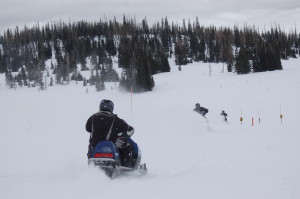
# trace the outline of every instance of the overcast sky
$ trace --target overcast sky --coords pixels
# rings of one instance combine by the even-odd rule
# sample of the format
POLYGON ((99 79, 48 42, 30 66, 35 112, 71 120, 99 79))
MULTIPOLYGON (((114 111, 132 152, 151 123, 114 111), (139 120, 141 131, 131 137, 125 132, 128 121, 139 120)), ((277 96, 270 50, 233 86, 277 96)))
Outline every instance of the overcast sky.
POLYGON ((18 25, 21 30, 25 25, 30 26, 38 22, 41 24, 48 22, 60 20, 69 21, 83 20, 96 21, 105 17, 110 20, 115 16, 118 21, 122 21, 123 14, 128 17, 135 18, 138 24, 142 19, 146 18, 149 24, 160 21, 163 18, 167 17, 170 23, 172 21, 181 24, 184 19, 194 21, 198 16, 200 24, 206 26, 211 24, 218 26, 228 26, 233 27, 235 24, 241 27, 246 24, 251 26, 255 25, 261 29, 268 29, 272 26, 279 25, 287 31, 289 31, 293 28, 297 27, 297 32, 299 32, 300 26, 300 0, 0 0, 0 35, 3 35, 3 31, 9 28, 14 28, 18 25))

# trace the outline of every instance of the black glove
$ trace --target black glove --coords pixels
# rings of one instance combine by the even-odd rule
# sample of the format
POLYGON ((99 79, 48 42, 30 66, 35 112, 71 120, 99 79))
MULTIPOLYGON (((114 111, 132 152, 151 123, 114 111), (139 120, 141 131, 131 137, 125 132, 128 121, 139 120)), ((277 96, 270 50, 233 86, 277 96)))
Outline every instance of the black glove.
POLYGON ((122 137, 118 137, 116 140, 115 144, 117 147, 118 148, 123 148, 126 144, 126 140, 122 137))

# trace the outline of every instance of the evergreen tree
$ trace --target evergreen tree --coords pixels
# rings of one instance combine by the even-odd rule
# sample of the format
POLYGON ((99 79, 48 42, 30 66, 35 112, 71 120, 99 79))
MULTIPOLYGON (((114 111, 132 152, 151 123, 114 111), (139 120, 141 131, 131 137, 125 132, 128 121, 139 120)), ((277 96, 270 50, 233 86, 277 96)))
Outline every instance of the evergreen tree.
POLYGON ((175 45, 175 59, 176 65, 186 65, 188 62, 187 55, 188 57, 187 50, 188 49, 187 46, 188 46, 186 40, 180 39, 182 38, 177 38, 175 45))
POLYGON ((101 65, 105 64, 107 59, 107 54, 105 50, 104 45, 105 45, 103 39, 100 45, 99 44, 98 55, 99 59, 98 64, 101 65))
POLYGON ((28 86, 27 77, 26 71, 25 67, 22 67, 21 71, 21 75, 20 73, 22 81, 24 82, 24 86, 28 86))
POLYGON ((95 82, 95 86, 97 91, 101 91, 105 89, 104 80, 104 78, 101 74, 101 77, 98 70, 96 70, 95 82))
POLYGON ((227 65, 227 70, 228 72, 232 72, 233 63, 232 62, 228 62, 227 65))
POLYGON ((139 53, 138 53, 136 58, 135 58, 137 61, 136 72, 136 76, 135 78, 136 82, 135 89, 137 92, 146 91, 151 91, 155 85, 154 80, 150 72, 150 68, 149 61, 147 58, 147 55, 145 51, 139 50, 139 53))
POLYGON ((285 33, 279 26, 262 32, 254 28, 245 26, 241 29, 236 26, 232 29, 225 27, 216 28, 212 25, 208 27, 200 26, 198 19, 193 23, 183 20, 183 24, 179 25, 172 22, 171 25, 166 17, 149 28, 146 17, 139 26, 134 19, 129 19, 124 16, 121 24, 115 20, 101 20, 97 22, 91 22, 82 21, 70 23, 59 22, 30 28, 26 27, 22 31, 17 27, 13 30, 6 30, 3 36, 0 35, 0 73, 21 71, 21 74, 12 79, 20 84, 26 84, 21 67, 25 66, 27 82, 42 85, 41 73, 45 70, 45 62, 54 55, 56 62, 56 67, 51 63, 51 68, 56 76, 57 82, 68 81, 70 73, 77 69, 77 64, 81 65, 81 70, 90 70, 87 66, 87 61, 90 57, 91 62, 95 69, 100 70, 101 64, 101 77, 103 81, 118 81, 119 77, 112 66, 111 56, 118 56, 118 66, 123 70, 121 80, 127 88, 133 86, 142 90, 149 90, 151 83, 151 76, 157 73, 170 71, 168 59, 175 56, 176 65, 180 67, 193 61, 214 62, 220 62, 227 63, 227 68, 230 73, 234 64, 238 74, 248 73, 252 70, 258 72, 283 69, 280 59, 296 58, 300 52, 300 34, 296 32, 285 33))
POLYGON ((85 77, 83 79, 83 86, 87 86, 87 81, 85 77))
POLYGON ((97 68, 98 64, 98 60, 97 56, 96 51, 97 50, 93 49, 91 57, 91 63, 94 69, 97 69, 95 68, 99 69, 97 68))
POLYGON ((14 88, 15 86, 15 84, 14 79, 10 70, 9 70, 5 72, 5 80, 6 84, 5 82, 6 86, 8 86, 10 88, 14 88))
POLYGON ((259 54, 259 60, 257 65, 258 65, 259 70, 257 70, 257 72, 270 71, 277 70, 281 70, 282 68, 278 47, 276 44, 270 45, 272 44, 267 43, 263 45, 265 46, 261 46, 259 54))
POLYGON ((106 43, 106 52, 107 52, 109 56, 115 56, 117 54, 117 50, 115 46, 113 38, 109 37, 108 36, 106 43))
POLYGON ((3 73, 7 71, 6 56, 1 54, 1 48, 0 51, 0 73, 3 73))
POLYGON ((120 40, 120 42, 118 50, 118 64, 120 68, 127 69, 130 67, 130 62, 132 55, 133 50, 132 49, 131 44, 131 40, 129 38, 125 37, 121 37, 120 40))
MULTIPOLYGON (((92 68, 90 78, 89 80, 90 86, 96 85, 97 80, 95 74, 94 76, 94 71, 92 68)), ((98 73, 98 70, 96 70, 96 73, 98 73)))
POLYGON ((158 57, 160 72, 170 72, 170 67, 167 55, 164 52, 160 52, 158 56, 160 57, 158 57))
POLYGON ((245 48, 243 47, 245 46, 241 46, 238 56, 236 60, 235 67, 235 71, 236 69, 237 74, 247 74, 251 71, 250 66, 250 65, 245 48))
POLYGON ((53 86, 53 78, 51 76, 50 81, 50 86, 53 86))

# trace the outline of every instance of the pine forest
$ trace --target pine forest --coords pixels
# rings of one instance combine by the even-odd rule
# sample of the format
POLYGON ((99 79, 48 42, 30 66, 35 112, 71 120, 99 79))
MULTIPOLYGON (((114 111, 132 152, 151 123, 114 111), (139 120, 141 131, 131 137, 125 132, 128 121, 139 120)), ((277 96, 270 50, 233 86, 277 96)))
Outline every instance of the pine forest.
POLYGON ((0 73, 5 73, 6 85, 11 88, 20 87, 38 87, 42 89, 46 86, 44 79, 45 74, 51 78, 49 86, 56 84, 66 84, 70 81, 82 81, 83 86, 94 85, 98 91, 105 89, 105 82, 119 82, 120 87, 126 90, 133 90, 137 92, 151 91, 155 85, 153 75, 159 73, 170 72, 170 60, 174 60, 179 69, 184 65, 195 62, 214 63, 223 63, 228 72, 232 72, 240 75, 244 74, 277 70, 282 70, 281 59, 298 58, 300 54, 300 34, 295 30, 287 32, 279 26, 267 30, 263 30, 245 25, 241 28, 237 27, 217 27, 212 25, 208 27, 201 26, 197 17, 194 21, 185 20, 180 24, 168 21, 167 17, 150 26, 146 18, 140 22, 124 16, 122 22, 117 22, 115 18, 111 20, 100 20, 96 22, 79 21, 75 22, 54 22, 41 25, 37 24, 32 27, 16 28, 14 30, 8 29, 0 37, 0 73), (90 71, 91 75, 88 80, 81 75, 82 71, 90 71), (113 66, 115 62, 122 72, 118 73, 113 66), (46 65, 46 60, 51 60, 51 68, 46 65))

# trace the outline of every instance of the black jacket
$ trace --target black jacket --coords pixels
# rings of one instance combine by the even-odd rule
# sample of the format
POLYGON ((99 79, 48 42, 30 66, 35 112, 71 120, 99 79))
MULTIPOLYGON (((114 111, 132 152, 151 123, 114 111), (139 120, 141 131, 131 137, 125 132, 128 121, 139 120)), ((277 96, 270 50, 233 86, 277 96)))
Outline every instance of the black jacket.
POLYGON ((226 112, 222 111, 220 115, 224 115, 222 116, 227 117, 228 116, 226 112))
POLYGON ((91 116, 87 121, 86 126, 86 131, 87 131, 92 134, 91 135, 89 142, 92 147, 95 147, 99 141, 105 140, 107 139, 112 141, 115 142, 117 137, 117 134, 122 132, 123 133, 131 132, 131 136, 133 134, 134 128, 127 124, 124 120, 120 119, 117 115, 110 112, 103 111, 99 111, 91 116), (111 132, 110 135, 108 135, 110 131, 111 128, 111 132))

